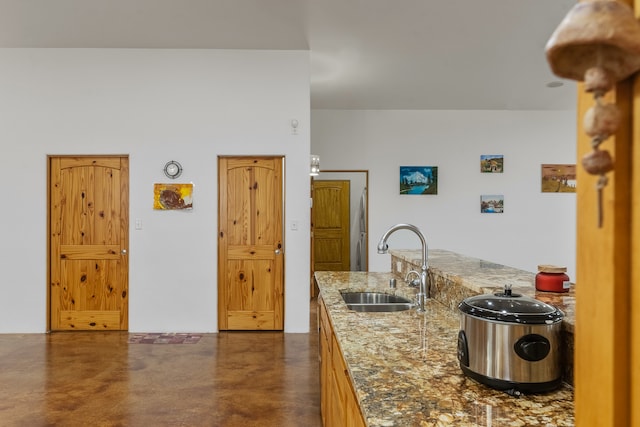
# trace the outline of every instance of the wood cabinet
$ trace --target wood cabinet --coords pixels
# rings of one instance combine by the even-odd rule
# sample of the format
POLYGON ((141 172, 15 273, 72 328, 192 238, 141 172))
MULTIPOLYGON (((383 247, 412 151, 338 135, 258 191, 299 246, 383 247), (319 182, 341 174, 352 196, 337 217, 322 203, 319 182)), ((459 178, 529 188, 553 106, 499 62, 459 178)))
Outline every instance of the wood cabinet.
POLYGON ((318 297, 318 305, 320 352, 321 409, 323 425, 329 427, 358 427, 366 425, 359 406, 345 362, 331 325, 322 299, 318 297))

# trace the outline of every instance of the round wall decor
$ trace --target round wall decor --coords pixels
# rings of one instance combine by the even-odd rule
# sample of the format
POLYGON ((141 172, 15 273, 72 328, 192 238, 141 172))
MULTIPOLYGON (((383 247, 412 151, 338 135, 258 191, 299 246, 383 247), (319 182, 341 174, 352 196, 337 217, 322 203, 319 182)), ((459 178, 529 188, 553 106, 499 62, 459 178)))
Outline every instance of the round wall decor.
POLYGON ((171 179, 175 179, 179 177, 181 175, 182 171, 183 170, 181 164, 176 161, 172 160, 168 162, 167 162, 164 167, 164 172, 167 177, 171 179))

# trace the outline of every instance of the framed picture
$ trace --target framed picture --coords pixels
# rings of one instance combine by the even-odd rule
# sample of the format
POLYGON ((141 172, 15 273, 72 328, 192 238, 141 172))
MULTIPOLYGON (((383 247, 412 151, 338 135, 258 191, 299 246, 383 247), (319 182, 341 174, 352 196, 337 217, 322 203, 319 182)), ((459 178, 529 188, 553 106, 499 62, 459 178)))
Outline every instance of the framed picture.
POLYGON ((503 173, 504 167, 504 155, 480 155, 480 171, 483 173, 503 173))
POLYGON ((541 164, 541 192, 546 193, 576 193, 576 164, 541 164))
POLYGON ((156 210, 172 210, 193 209, 193 183, 183 184, 166 184, 156 183, 154 186, 154 201, 153 208, 156 210))
POLYGON ((438 187, 438 166, 400 166, 400 178, 399 187, 401 195, 437 195, 438 187))
POLYGON ((481 207, 481 213, 504 213, 504 195, 481 195, 481 201, 480 199, 481 207))

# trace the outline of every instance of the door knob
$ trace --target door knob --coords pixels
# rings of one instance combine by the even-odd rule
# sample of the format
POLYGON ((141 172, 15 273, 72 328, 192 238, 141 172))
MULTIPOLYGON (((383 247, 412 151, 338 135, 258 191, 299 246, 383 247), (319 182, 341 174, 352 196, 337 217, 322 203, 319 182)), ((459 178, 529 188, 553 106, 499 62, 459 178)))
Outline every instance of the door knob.
POLYGON ((122 249, 121 252, 122 255, 126 255, 127 254, 127 250, 126 249, 122 249))
POLYGON ((281 253, 280 249, 276 249, 275 252, 276 255, 279 255, 281 253))

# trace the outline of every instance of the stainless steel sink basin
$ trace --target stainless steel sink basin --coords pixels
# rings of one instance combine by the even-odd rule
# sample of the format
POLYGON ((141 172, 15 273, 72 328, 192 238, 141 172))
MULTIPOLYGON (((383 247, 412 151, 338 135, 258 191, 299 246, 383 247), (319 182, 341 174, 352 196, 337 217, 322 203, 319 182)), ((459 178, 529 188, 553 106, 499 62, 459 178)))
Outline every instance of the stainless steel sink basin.
POLYGON ((404 297, 382 293, 374 292, 343 292, 342 297, 349 309, 361 312, 391 312, 402 311, 410 309, 413 305, 412 301, 404 297))

